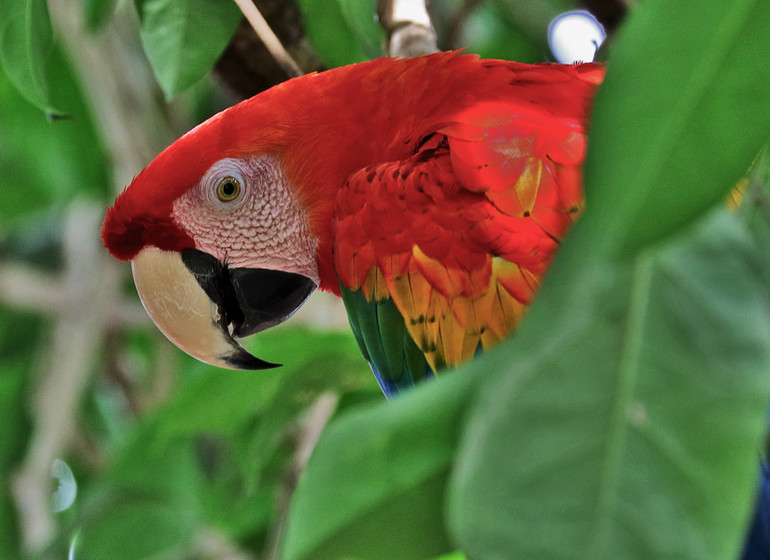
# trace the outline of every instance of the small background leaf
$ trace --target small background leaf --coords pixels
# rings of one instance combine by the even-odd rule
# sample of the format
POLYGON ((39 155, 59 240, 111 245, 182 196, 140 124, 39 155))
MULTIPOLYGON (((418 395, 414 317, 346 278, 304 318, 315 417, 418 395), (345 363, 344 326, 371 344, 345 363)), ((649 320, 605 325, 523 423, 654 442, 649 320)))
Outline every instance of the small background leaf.
MULTIPOLYGON (((451 38, 452 44, 440 45, 441 48, 464 48, 485 58, 497 58, 528 62, 541 62, 543 58, 540 45, 533 41, 530 36, 507 17, 506 10, 497 2, 481 2, 469 15, 467 21, 459 30, 459 36, 451 38)), ((461 9, 462 2, 456 2, 455 11, 439 10, 435 3, 430 6, 434 24, 440 37, 447 35, 454 20, 456 10, 461 9)))
MULTIPOLYGON (((0 123, 0 187, 3 199, 0 205, 0 226, 9 227, 27 219, 39 222, 23 231, 19 241, 28 244, 34 243, 46 233, 38 213, 45 209, 53 210, 77 196, 96 198, 106 197, 110 192, 108 167, 101 141, 95 130, 80 88, 61 52, 55 47, 51 54, 51 69, 47 78, 53 92, 56 105, 65 109, 74 118, 61 120, 51 123, 42 118, 38 109, 21 96, 11 82, 11 78, 0 69, 0 123)), ((0 252, 3 240, 0 236, 0 252)))
POLYGON ((141 40, 154 72, 168 100, 199 80, 208 72, 227 45, 241 18, 241 14, 234 2, 227 0, 135 0, 141 23, 141 40))
POLYGON ((527 38, 536 50, 538 58, 521 62, 540 62, 544 60, 553 60, 547 41, 549 23, 561 13, 580 7, 574 0, 494 0, 493 2, 504 21, 517 30, 519 34, 527 38))
POLYGON ((51 117, 61 116, 62 112, 52 106, 50 85, 48 82, 47 65, 52 46, 52 29, 46 0, 6 0, 0 4, 0 63, 14 85, 25 98, 51 117))
MULTIPOLYGON (((5 436, 0 439, 0 478, 4 487, 0 495, 0 542, 3 542, 4 553, 9 558, 19 557, 16 535, 17 525, 15 518, 15 508, 12 502, 9 485, 15 468, 15 458, 24 450, 29 427, 24 405, 25 401, 26 379, 23 360, 13 355, 14 353, 0 345, 5 362, 0 370, 0 423, 5 431, 5 436)), ((0 334, 8 328, 6 317, 0 315, 0 334)), ((25 329, 24 320, 16 323, 25 329)))
POLYGON ((310 42, 327 67, 331 68, 363 61, 382 56, 381 42, 383 38, 383 31, 375 20, 376 0, 329 0, 321 3, 316 0, 298 0, 303 16, 303 20, 310 42))
POLYGON ((578 3, 572 0, 492 0, 468 3, 463 0, 446 0, 440 3, 431 3, 428 7, 440 41, 439 48, 446 50, 464 48, 485 58, 504 59, 527 63, 535 63, 552 59, 547 40, 549 22, 560 13, 578 7, 578 3), (458 26, 458 17, 472 4, 472 10, 461 18, 463 24, 458 26))

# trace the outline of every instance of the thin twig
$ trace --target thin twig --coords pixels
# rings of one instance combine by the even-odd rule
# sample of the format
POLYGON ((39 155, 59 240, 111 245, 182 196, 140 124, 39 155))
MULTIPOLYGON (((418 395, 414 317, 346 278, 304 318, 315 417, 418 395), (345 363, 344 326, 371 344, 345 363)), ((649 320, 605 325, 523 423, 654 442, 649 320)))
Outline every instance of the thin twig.
POLYGON ((290 470, 285 478, 278 500, 278 509, 266 545, 266 560, 273 560, 278 559, 284 531, 288 518, 290 502, 300 476, 308 462, 322 432, 336 410, 340 397, 335 393, 328 391, 321 394, 309 409, 304 426, 290 470))
POLYGON ((295 77, 303 75, 302 70, 283 46, 281 42, 272 30, 258 9, 251 0, 234 0, 240 9, 275 60, 282 66, 289 76, 295 77))

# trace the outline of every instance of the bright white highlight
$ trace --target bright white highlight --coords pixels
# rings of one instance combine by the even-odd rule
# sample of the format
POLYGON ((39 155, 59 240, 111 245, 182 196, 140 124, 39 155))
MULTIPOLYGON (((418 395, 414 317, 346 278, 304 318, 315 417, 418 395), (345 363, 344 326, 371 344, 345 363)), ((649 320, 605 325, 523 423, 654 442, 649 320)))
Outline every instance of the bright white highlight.
POLYGON ((68 560, 75 560, 75 553, 77 544, 78 534, 77 532, 73 537, 71 541, 68 553, 68 560))
POLYGON ((77 492, 77 485, 73 474, 69 466, 63 461, 58 458, 54 460, 51 471, 51 477, 58 481, 58 486, 53 495, 52 500, 52 505, 53 511, 58 513, 67 509, 74 503, 77 492))
POLYGON ((561 14, 552 20, 549 26, 549 45, 554 56, 557 61, 564 64, 570 64, 576 62, 590 62, 594 60, 596 52, 606 37, 605 29, 592 14, 582 9, 561 14))
POLYGON ((395 0, 391 3, 392 9, 391 18, 394 24, 407 23, 416 23, 427 27, 431 27, 431 21, 426 6, 425 2, 410 0, 395 0))

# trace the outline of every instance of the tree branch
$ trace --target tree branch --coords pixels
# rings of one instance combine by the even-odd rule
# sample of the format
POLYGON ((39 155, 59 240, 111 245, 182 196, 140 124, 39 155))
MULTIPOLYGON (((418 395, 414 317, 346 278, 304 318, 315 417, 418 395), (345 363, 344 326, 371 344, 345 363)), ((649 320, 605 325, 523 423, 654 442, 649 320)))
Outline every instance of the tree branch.
MULTIPOLYGON (((62 282, 60 278, 53 279, 47 274, 25 264, 16 262, 5 262, 0 270, 0 302, 9 307, 46 315, 55 315, 63 313, 71 306, 72 295, 62 288, 62 282)), ((145 311, 139 303, 121 297, 106 310, 105 323, 109 328, 124 327, 150 326, 151 322, 145 311)), ((114 268, 116 264, 111 262, 107 266, 114 268)))
POLYGON ((436 34, 431 22, 424 0, 379 0, 377 11, 380 23, 387 35, 388 41, 388 55, 395 57, 413 57, 438 52, 436 34))
POLYGON ((198 530, 193 544, 190 548, 191 558, 210 558, 218 560, 254 560, 254 556, 238 547, 223 534, 215 528, 204 526, 198 530))
POLYGON ((23 548, 32 554, 44 549, 54 536, 55 526, 51 508, 50 470, 54 460, 65 454, 75 431, 77 414, 81 396, 91 373, 91 360, 100 342, 106 313, 115 297, 114 289, 119 285, 119 270, 111 263, 98 242, 98 233, 102 215, 101 208, 72 205, 67 216, 64 235, 65 260, 66 264, 63 285, 69 303, 55 318, 50 354, 43 360, 31 406, 34 429, 23 463, 13 478, 12 490, 19 514, 23 548))

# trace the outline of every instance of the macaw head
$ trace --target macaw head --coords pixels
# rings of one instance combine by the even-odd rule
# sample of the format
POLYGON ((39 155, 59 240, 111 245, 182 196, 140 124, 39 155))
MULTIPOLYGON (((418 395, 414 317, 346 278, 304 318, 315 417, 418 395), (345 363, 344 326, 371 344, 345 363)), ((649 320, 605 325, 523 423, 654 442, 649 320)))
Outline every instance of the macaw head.
POLYGON ((266 132, 253 117, 255 108, 246 102, 209 119, 168 147, 134 179, 108 210, 102 233, 104 244, 116 258, 131 261, 134 280, 143 305, 160 330, 181 349, 206 363, 230 369, 262 369, 276 366, 250 355, 236 340, 287 320, 320 283, 317 261, 317 238, 311 230, 309 213, 287 175, 277 136, 266 132))

